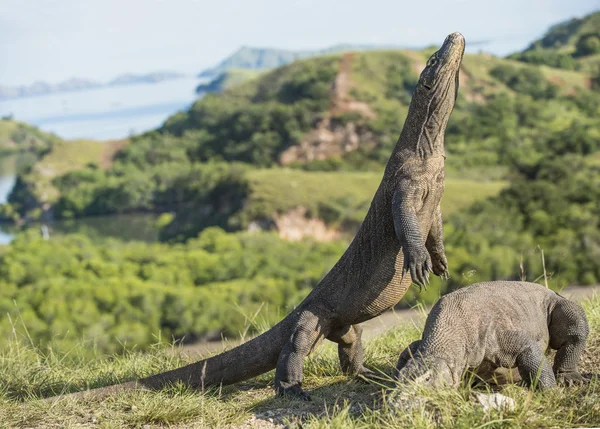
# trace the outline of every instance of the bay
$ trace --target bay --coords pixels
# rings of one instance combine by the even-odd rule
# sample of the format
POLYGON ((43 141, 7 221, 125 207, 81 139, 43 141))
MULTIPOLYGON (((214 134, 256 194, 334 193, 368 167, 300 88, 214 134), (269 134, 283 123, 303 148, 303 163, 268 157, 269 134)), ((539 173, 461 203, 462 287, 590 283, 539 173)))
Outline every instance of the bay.
POLYGON ((184 110, 199 98, 194 89, 206 80, 187 77, 155 83, 144 83, 121 86, 104 87, 81 91, 67 92, 38 96, 4 100, 0 100, 0 116, 12 115, 14 119, 35 125, 46 131, 52 132, 65 139, 81 139, 110 140, 123 138, 159 127, 167 118, 178 111, 184 110))

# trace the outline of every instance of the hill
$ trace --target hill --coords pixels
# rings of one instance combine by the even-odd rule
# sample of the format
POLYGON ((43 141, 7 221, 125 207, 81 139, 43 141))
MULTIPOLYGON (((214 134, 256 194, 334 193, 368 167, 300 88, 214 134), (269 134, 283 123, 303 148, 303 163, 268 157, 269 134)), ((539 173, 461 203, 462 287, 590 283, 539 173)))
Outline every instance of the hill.
POLYGON ((196 89, 196 93, 220 92, 246 81, 254 78, 260 75, 263 71, 259 69, 243 69, 229 69, 223 72, 207 83, 198 85, 196 89))
POLYGON ((5 154, 19 152, 33 152, 38 154, 42 154, 48 151, 52 146, 62 139, 52 134, 42 131, 35 127, 25 123, 6 118, 0 119, 0 153, 5 154))
POLYGON ((543 37, 533 42, 525 51, 511 55, 510 58, 536 64, 543 64, 561 68, 581 70, 600 74, 600 10, 581 18, 574 18, 551 27, 543 37))
POLYGON ((156 83, 168 80, 178 79, 184 77, 185 75, 181 73, 170 71, 158 71, 145 74, 121 74, 110 81, 107 85, 112 86, 128 85, 142 83, 156 83))
MULTIPOLYGON (((219 203, 215 215, 186 228, 192 236, 205 226, 213 224, 230 229, 246 228, 260 216, 248 217, 244 201, 255 201, 247 170, 285 166, 310 171, 370 170, 381 171, 400 132, 414 86, 431 50, 419 51, 380 51, 337 54, 298 61, 232 87, 219 94, 208 94, 189 109, 170 117, 159 130, 134 137, 126 148, 119 152, 106 170, 82 168, 69 174, 63 167, 52 167, 52 157, 46 157, 37 169, 52 172, 44 177, 26 172, 19 182, 28 192, 14 194, 10 201, 23 216, 35 206, 52 205, 55 216, 62 217, 145 211, 175 211, 183 215, 194 204, 198 209, 215 203, 220 192, 235 199, 219 203), (45 181, 56 190, 50 193, 38 192, 45 181)), ((533 161, 544 156, 546 149, 543 143, 554 133, 577 127, 590 134, 599 121, 595 113, 598 96, 588 91, 589 77, 586 73, 537 66, 482 54, 466 55, 460 77, 461 87, 456 108, 447 131, 448 169, 456 179, 498 180, 513 160, 525 155, 533 161)), ((284 193, 278 204, 271 206, 273 213, 259 213, 269 219, 290 208, 284 193)), ((168 237, 183 236, 172 229, 168 237)), ((363 200, 372 197, 370 188, 363 200)))
POLYGON ((343 52, 388 49, 394 49, 390 47, 371 45, 357 45, 342 44, 319 50, 313 50, 295 51, 271 48, 262 48, 243 46, 222 61, 217 65, 201 72, 197 77, 204 78, 216 78, 224 73, 233 69, 267 70, 276 68, 293 62, 297 60, 343 52))

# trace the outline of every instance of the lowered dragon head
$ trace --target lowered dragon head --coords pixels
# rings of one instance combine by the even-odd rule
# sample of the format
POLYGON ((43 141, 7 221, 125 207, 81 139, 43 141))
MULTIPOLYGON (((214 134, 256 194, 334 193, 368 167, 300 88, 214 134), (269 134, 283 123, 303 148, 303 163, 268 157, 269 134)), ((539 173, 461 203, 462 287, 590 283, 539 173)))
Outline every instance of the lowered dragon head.
POLYGON ((456 384, 456 379, 447 361, 441 358, 427 357, 418 357, 408 361, 404 367, 395 375, 396 379, 401 383, 412 382, 419 385, 426 385, 438 387, 445 386, 452 386, 456 384))
POLYGON ((447 36, 441 48, 432 55, 427 62, 414 91, 407 118, 399 141, 404 149, 416 152, 422 157, 436 153, 443 153, 443 143, 445 129, 457 97, 459 84, 459 72, 465 48, 465 39, 460 33, 456 32, 447 36))

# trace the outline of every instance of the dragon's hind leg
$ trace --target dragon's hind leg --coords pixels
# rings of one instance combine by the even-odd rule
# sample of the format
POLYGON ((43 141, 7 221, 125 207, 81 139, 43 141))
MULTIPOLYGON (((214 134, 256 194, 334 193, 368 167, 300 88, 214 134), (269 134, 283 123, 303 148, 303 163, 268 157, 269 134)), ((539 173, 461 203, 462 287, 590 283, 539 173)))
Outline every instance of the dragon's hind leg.
POLYGON ((520 331, 504 331, 499 334, 498 342, 501 351, 500 356, 504 367, 511 367, 512 361, 517 367, 522 380, 528 387, 535 388, 542 390, 556 386, 556 380, 551 366, 540 345, 531 336, 524 332, 520 331))
POLYGON ((355 375, 370 378, 376 378, 376 374, 364 366, 364 356, 362 344, 362 328, 358 325, 346 325, 333 330, 328 334, 327 339, 338 344, 338 355, 343 373, 349 375, 355 375))
POLYGON ((322 339, 325 333, 328 329, 324 318, 317 316, 313 311, 305 310, 300 314, 296 328, 282 350, 277 363, 275 378, 275 389, 277 394, 281 396, 290 396, 305 400, 310 400, 310 396, 302 390, 303 370, 303 360, 317 345, 322 339))

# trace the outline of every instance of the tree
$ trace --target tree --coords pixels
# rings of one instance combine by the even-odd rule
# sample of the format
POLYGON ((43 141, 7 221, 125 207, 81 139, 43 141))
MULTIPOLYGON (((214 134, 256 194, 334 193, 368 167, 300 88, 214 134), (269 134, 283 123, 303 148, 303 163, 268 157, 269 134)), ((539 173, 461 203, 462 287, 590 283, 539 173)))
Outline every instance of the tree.
POLYGON ((576 43, 576 47, 575 56, 586 56, 595 54, 600 53, 600 33, 588 33, 581 36, 576 43))

